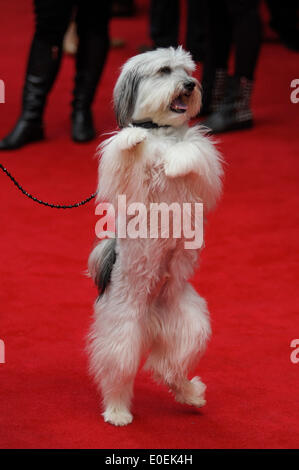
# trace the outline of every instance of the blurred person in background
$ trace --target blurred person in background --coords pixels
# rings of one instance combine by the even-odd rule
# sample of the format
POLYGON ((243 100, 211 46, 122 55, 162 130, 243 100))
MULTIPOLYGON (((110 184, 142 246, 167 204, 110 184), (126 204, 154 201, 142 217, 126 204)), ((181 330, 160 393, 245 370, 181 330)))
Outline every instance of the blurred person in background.
POLYGON ((259 0, 205 0, 205 7, 207 14, 207 32, 206 36, 202 83, 203 89, 203 105, 201 115, 209 114, 208 118, 202 123, 215 133, 250 128, 253 124, 253 118, 250 104, 253 88, 255 71, 261 44, 261 22, 259 12, 259 0), (234 44, 234 73, 230 76, 228 72, 228 63, 233 44, 234 44))
POLYGON ((111 0, 112 6, 112 16, 117 17, 128 17, 132 16, 136 13, 136 9, 135 0, 111 0))
MULTIPOLYGON (((63 52, 71 56, 76 55, 78 47, 78 41, 77 27, 75 18, 76 8, 74 8, 72 17, 70 23, 66 32, 64 36, 63 45, 63 52)), ((135 16, 136 10, 135 0, 111 0, 111 17, 131 17, 135 16)), ((122 48, 126 45, 126 41, 122 38, 116 37, 112 37, 110 40, 110 48, 122 48)))
POLYGON ((35 20, 35 32, 31 46, 23 90, 22 109, 21 114, 12 132, 0 142, 0 150, 7 150, 19 148, 28 143, 44 139, 43 115, 48 95, 56 79, 61 63, 63 39, 72 17, 74 6, 76 10, 76 22, 79 41, 76 56, 76 71, 73 95, 71 119, 72 123, 72 139, 77 142, 86 142, 92 140, 95 136, 95 132, 91 107, 99 80, 106 60, 109 44, 108 24, 110 15, 110 0, 97 1, 91 0, 34 0, 35 20))
POLYGON ((299 51, 299 37, 298 18, 299 0, 266 0, 267 5, 270 13, 270 26, 278 35, 281 42, 289 49, 295 51, 299 51))
MULTIPOLYGON (((140 52, 143 52, 160 47, 177 47, 179 43, 180 9, 180 4, 179 0, 151 0, 150 5, 150 37, 152 42, 152 46, 140 46, 140 52)), ((203 47, 205 35, 206 21, 204 10, 204 0, 187 0, 187 17, 186 40, 186 49, 190 51, 195 61, 199 61, 203 60, 203 47)))
MULTIPOLYGON (((214 132, 221 132, 252 127, 253 122, 250 101, 253 87, 254 73, 259 53, 261 42, 261 23, 259 15, 259 0, 187 0, 187 18, 186 47, 191 53, 194 60, 203 63, 202 85, 203 89, 203 104, 200 116, 210 115, 204 124, 214 132), (228 77, 228 63, 233 44, 235 45, 235 70, 232 77, 228 77)), ((179 41, 180 4, 179 0, 151 0, 150 7, 150 35, 152 42, 151 48, 177 46, 179 41)))

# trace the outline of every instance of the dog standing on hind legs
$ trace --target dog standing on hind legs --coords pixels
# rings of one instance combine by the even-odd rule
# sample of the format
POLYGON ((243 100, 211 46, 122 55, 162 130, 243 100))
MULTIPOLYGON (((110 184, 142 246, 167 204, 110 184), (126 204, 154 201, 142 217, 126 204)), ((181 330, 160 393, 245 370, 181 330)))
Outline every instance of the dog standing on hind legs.
MULTIPOLYGON (((94 306, 94 319, 89 336, 88 346, 91 372, 102 393, 105 421, 115 425, 127 425, 134 419, 130 411, 134 380, 141 357, 147 354, 146 368, 152 371, 155 378, 167 384, 177 401, 198 407, 205 405, 205 386, 197 376, 189 380, 188 375, 198 356, 203 353, 210 331, 209 314, 205 300, 199 296, 188 281, 195 269, 199 248, 186 248, 183 232, 181 237, 118 238, 116 230, 116 238, 102 240, 95 247, 89 256, 89 272, 99 289, 99 297, 94 306)), ((128 60, 123 67, 114 90, 114 106, 120 130, 107 139, 100 147, 98 201, 108 201, 116 208, 118 195, 126 195, 127 204, 143 203, 149 213, 151 203, 165 204, 203 203, 205 214, 214 207, 221 193, 222 160, 214 146, 200 126, 188 127, 188 121, 199 113, 201 102, 200 84, 191 76, 195 66, 190 55, 180 48, 159 49, 138 55, 128 60)))

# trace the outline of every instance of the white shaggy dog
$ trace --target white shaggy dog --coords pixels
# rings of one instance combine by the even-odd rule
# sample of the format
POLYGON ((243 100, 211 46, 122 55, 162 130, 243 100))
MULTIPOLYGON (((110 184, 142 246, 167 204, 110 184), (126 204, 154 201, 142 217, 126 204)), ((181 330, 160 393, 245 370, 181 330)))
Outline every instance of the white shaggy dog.
MULTIPOLYGON (((197 376, 190 380, 187 375, 197 356, 203 352, 210 333, 209 315, 205 300, 199 296, 188 282, 197 262, 198 250, 184 248, 184 238, 117 238, 100 241, 89 256, 89 271, 99 288, 100 295, 94 306, 94 320, 89 337, 89 347, 91 371, 103 395, 104 420, 115 425, 127 425, 133 418, 130 409, 134 380, 142 356, 147 355, 146 368, 152 371, 156 379, 165 382, 179 402, 200 407, 205 404, 205 386, 197 376)), ((142 202, 148 209, 151 202, 166 203, 203 202, 205 213, 214 206, 221 192, 222 165, 220 156, 209 139, 198 126, 188 127, 188 121, 199 112, 201 101, 200 86, 191 74, 195 66, 189 54, 180 48, 160 49, 135 56, 124 65, 114 91, 115 110, 120 130, 102 144, 100 151, 98 201, 108 201, 116 206, 118 194, 126 195, 127 203, 142 202)))

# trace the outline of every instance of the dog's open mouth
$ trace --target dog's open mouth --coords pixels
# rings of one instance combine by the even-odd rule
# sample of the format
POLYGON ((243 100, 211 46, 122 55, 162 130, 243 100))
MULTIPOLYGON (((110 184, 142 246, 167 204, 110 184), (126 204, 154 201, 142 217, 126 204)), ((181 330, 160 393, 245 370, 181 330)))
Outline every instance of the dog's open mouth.
POLYGON ((188 100, 191 94, 192 93, 186 92, 184 93, 182 93, 173 100, 170 105, 170 110, 177 113, 184 113, 187 111, 188 107, 188 100))

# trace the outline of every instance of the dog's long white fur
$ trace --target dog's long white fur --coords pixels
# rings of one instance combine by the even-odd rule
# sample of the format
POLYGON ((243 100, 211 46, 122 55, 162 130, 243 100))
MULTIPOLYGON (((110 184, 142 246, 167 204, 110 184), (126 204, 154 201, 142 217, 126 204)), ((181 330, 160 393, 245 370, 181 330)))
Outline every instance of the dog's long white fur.
MULTIPOLYGON (((197 262, 198 254, 196 250, 184 249, 184 239, 132 239, 128 238, 116 240, 116 261, 111 272, 111 280, 106 290, 94 307, 94 319, 89 336, 90 370, 102 393, 105 420, 115 425, 127 425, 133 418, 130 410, 134 379, 142 356, 147 355, 146 368, 152 371, 155 378, 166 383, 178 401, 199 407, 205 404, 205 386, 198 377, 188 380, 188 374, 205 347, 210 331, 209 313, 205 301, 188 282, 197 262)), ((205 214, 214 206, 220 196, 222 171, 221 158, 213 144, 200 127, 188 127, 188 120, 197 114, 200 108, 201 97, 198 82, 189 99, 186 112, 179 114, 170 109, 171 101, 183 91, 186 80, 192 80, 191 75, 194 65, 189 54, 181 48, 157 50, 134 57, 125 64, 116 85, 114 96, 118 120, 124 127, 105 141, 100 150, 98 198, 116 204, 118 194, 125 194, 128 202, 143 202, 148 208, 150 202, 183 203, 203 202, 205 214), (161 126, 171 126, 148 129, 132 126, 132 121, 151 120, 161 126), (168 67, 171 71, 164 74, 163 67, 168 67)), ((92 278, 96 277, 106 255, 110 240, 104 240, 98 244, 90 255, 89 268, 92 278)))

